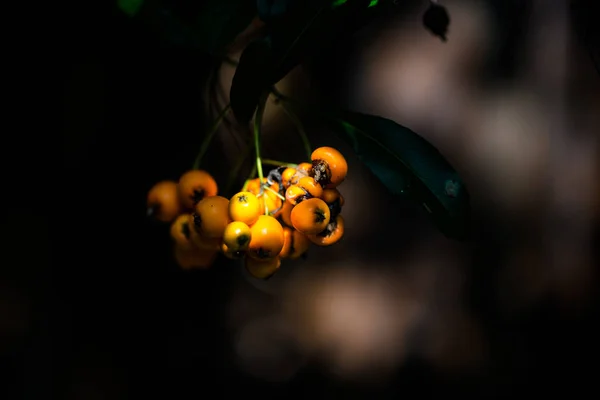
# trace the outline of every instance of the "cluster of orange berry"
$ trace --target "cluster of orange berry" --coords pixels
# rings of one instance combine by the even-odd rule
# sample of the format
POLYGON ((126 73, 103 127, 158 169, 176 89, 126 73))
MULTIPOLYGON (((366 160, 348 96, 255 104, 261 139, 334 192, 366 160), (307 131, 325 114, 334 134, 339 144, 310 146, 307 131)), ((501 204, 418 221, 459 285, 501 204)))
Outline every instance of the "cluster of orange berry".
POLYGON ((306 254, 311 243, 320 246, 328 246, 338 242, 344 234, 344 219, 340 214, 345 201, 337 188, 345 179, 347 172, 347 162, 338 150, 330 147, 321 147, 312 152, 311 161, 295 165, 284 165, 270 171, 266 177, 248 180, 240 192, 228 199, 218 195, 217 183, 208 172, 200 170, 190 170, 183 174, 178 182, 164 181, 157 183, 148 194, 148 212, 160 221, 172 222, 170 232, 175 245, 175 259, 183 269, 210 267, 219 253, 231 259, 244 259, 245 267, 252 276, 265 279, 271 276, 280 268, 282 258, 296 259, 306 254))

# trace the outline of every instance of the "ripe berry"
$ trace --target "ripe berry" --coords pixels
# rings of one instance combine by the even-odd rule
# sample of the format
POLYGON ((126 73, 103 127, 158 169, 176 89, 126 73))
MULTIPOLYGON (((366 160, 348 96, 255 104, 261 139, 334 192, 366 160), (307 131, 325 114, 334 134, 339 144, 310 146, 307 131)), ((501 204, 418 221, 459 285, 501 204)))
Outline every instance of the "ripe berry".
POLYGON ((290 185, 286 191, 286 200, 294 205, 306 199, 316 197, 321 197, 323 192, 323 188, 315 181, 315 179, 309 176, 306 176, 299 179, 298 183, 294 185, 290 185))
POLYGON ((290 184, 297 184, 300 179, 306 176, 307 176, 311 175, 312 171, 312 164, 310 163, 304 162, 306 163, 300 163, 296 168, 296 170, 294 174, 291 178, 290 180, 290 184))
POLYGON ((251 257, 260 260, 276 257, 282 250, 284 242, 283 226, 273 216, 261 215, 255 223, 250 228, 251 234, 251 238, 247 254, 251 257))
POLYGON ((310 197, 321 197, 323 193, 323 189, 316 181, 313 177, 307 176, 300 179, 297 185, 303 189, 310 197))
POLYGON ((149 191, 147 197, 148 214, 160 221, 165 222, 171 222, 179 215, 182 210, 178 192, 178 186, 176 182, 172 181, 162 181, 155 184, 149 191))
POLYGON ((296 169, 295 168, 287 167, 282 173, 282 184, 285 189, 286 189, 290 186, 292 178, 293 178, 296 173, 296 169))
POLYGON ((245 268, 253 277, 261 279, 267 279, 276 273, 280 267, 281 261, 279 257, 274 257, 269 259, 263 260, 257 260, 246 256, 245 261, 245 268))
POLYGON ((286 202, 290 203, 291 205, 295 205, 304 200, 308 198, 306 191, 296 184, 291 184, 288 188, 285 195, 286 199, 286 202))
POLYGON ((297 165, 299 166, 296 167, 297 173, 298 173, 303 176, 307 176, 311 175, 312 169, 312 164, 308 162, 304 162, 297 165))
POLYGON ((235 221, 228 224, 225 229, 223 236, 223 242, 227 247, 229 251, 234 252, 238 252, 247 250, 250 243, 251 237, 251 232, 250 228, 245 222, 235 221))
POLYGON ((234 221, 239 221, 251 226, 257 220, 259 215, 262 214, 259 201, 254 194, 248 191, 236 193, 230 200, 228 210, 230 218, 234 221))
POLYGON ((330 222, 330 211, 326 203, 322 200, 318 198, 313 198, 311 199, 305 200, 298 204, 292 209, 290 217, 293 227, 297 230, 305 234, 315 234, 324 230, 330 222))
POLYGON ((296 230, 292 231, 292 243, 291 250, 289 256, 290 259, 295 259, 299 258, 305 254, 308 250, 311 242, 306 235, 296 230))
POLYGON ((214 262, 218 253, 215 251, 199 249, 200 248, 185 249, 178 246, 175 246, 174 254, 176 262, 181 268, 186 270, 193 269, 205 269, 211 266, 214 262))
POLYGON ((221 243, 221 251, 227 258, 232 259, 240 259, 244 257, 245 253, 244 251, 234 251, 229 248, 225 243, 221 243))
POLYGON ((344 231, 344 220, 342 216, 338 215, 335 220, 330 223, 324 231, 317 234, 307 235, 308 239, 313 243, 319 246, 328 246, 332 245, 336 243, 343 237, 344 231))
POLYGON ((198 230, 194 224, 194 215, 190 214, 188 221, 188 224, 190 228, 190 239, 193 244, 197 247, 201 249, 214 251, 218 251, 221 246, 221 238, 209 238, 202 235, 198 230))
POLYGON ((180 214, 171 225, 170 230, 170 235, 173 240, 178 247, 185 249, 190 249, 196 247, 191 240, 191 233, 189 223, 190 214, 180 214))
POLYGON ((278 197, 277 193, 279 193, 279 184, 273 183, 274 184, 268 187, 274 191, 264 189, 263 194, 258 197, 259 206, 261 211, 261 213, 265 213, 265 207, 268 212, 273 214, 277 213, 280 209, 282 205, 283 201, 278 197))
POLYGON ((191 170, 184 173, 179 180, 179 192, 182 204, 187 209, 192 209, 198 202, 207 197, 216 196, 218 192, 218 187, 216 182, 212 176, 208 172, 201 170, 191 170))
POLYGON ((282 206, 279 212, 278 211, 278 216, 283 222, 285 224, 290 227, 293 227, 291 220, 291 214, 292 210, 295 206, 288 201, 284 201, 282 206))
POLYGON ((330 209, 331 219, 335 220, 335 219, 340 213, 345 202, 344 198, 338 190, 334 188, 335 189, 325 189, 322 194, 321 199, 323 199, 330 209))
POLYGON ((291 228, 287 227, 283 227, 284 237, 284 244, 282 250, 280 251, 279 256, 281 259, 286 258, 288 257, 291 251, 292 247, 293 235, 293 231, 291 228))
MULTIPOLYGON (((261 189, 260 180, 259 178, 254 178, 248 182, 247 187, 246 185, 246 190, 256 195, 260 194, 261 189)), ((267 178, 263 178, 263 183, 267 182, 267 178)))
POLYGON ((221 196, 213 196, 205 198, 195 205, 193 216, 193 223, 196 230, 203 236, 209 238, 219 238, 223 237, 224 230, 230 221, 229 218, 229 200, 221 196))
POLYGON ((325 188, 334 188, 343 182, 347 174, 348 168, 346 160, 339 151, 331 147, 320 147, 313 151, 311 157, 313 170, 312 174, 317 182, 325 188))

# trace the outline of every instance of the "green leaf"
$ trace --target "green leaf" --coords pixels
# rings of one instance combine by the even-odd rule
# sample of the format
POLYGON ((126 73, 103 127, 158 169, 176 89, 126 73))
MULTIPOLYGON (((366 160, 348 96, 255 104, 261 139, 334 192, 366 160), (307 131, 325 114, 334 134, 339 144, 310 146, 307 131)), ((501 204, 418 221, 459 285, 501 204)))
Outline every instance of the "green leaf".
POLYGON ((391 192, 398 195, 406 195, 422 206, 428 213, 440 230, 448 237, 461 240, 466 239, 468 235, 470 210, 469 195, 465 186, 457 172, 437 149, 429 142, 411 130, 391 120, 376 116, 350 112, 345 112, 333 119, 338 134, 351 145, 358 157, 391 192))
POLYGON ((272 73, 273 57, 269 40, 264 38, 253 41, 245 48, 240 57, 232 82, 230 93, 230 102, 232 110, 239 123, 248 123, 252 117, 257 107, 258 102, 261 96, 270 85, 269 84, 272 73))
POLYGON ((117 0, 117 3, 120 10, 131 17, 135 16, 139 11, 141 7, 143 4, 144 0, 117 0))

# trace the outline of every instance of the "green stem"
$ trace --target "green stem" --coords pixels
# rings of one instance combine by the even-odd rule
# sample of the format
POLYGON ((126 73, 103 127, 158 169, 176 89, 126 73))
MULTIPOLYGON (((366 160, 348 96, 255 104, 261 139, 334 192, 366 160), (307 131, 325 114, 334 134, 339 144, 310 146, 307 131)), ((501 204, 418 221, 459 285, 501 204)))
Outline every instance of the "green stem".
POLYGON ((256 168, 261 185, 263 181, 263 176, 262 163, 260 154, 261 146, 261 135, 263 115, 266 107, 266 103, 268 98, 268 93, 264 93, 261 97, 259 101, 254 120, 254 144, 256 156, 256 168))
POLYGON ((270 165, 279 167, 284 166, 294 168, 298 167, 297 166, 297 164, 292 163, 288 163, 275 160, 267 159, 262 158, 262 164, 266 165, 270 165))
POLYGON ((265 189, 273 193, 274 194, 283 201, 287 200, 286 199, 285 197, 273 189, 267 186, 264 186, 265 189))
POLYGON ((271 89, 271 93, 279 100, 282 108, 285 113, 292 122, 296 129, 303 143, 304 148, 308 159, 310 159, 312 154, 312 148, 310 142, 302 124, 300 120, 295 113, 286 103, 293 103, 293 100, 286 96, 282 94, 273 86, 271 89))
POLYGON ((224 119, 231 107, 230 104, 227 104, 214 121, 212 125, 208 131, 202 143, 199 151, 193 164, 192 169, 199 169, 202 159, 208 148, 212 139, 217 131, 223 119, 224 119))

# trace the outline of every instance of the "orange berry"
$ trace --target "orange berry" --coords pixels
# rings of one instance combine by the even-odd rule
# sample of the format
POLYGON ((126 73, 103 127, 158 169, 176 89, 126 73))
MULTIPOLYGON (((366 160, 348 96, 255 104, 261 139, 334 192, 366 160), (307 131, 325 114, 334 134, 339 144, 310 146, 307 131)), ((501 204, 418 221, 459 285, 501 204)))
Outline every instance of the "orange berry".
POLYGON ((259 201, 253 193, 248 191, 244 191, 236 194, 230 199, 228 208, 229 216, 233 221, 239 221, 249 225, 253 224, 257 220, 259 215, 262 214, 259 201))
POLYGON ((235 252, 246 251, 250 243, 251 237, 251 231, 249 226, 243 222, 235 221, 228 224, 225 229, 223 236, 223 242, 227 247, 230 251, 235 252))
POLYGON ((229 218, 229 200, 221 196, 212 196, 205 198, 195 205, 193 216, 193 223, 196 230, 203 236, 209 238, 221 238, 226 227, 230 221, 229 218))
POLYGON ((221 238, 208 238, 203 236, 194 225, 194 216, 190 215, 188 220, 188 224, 190 228, 190 241, 197 247, 201 249, 207 250, 218 251, 221 246, 221 238))
POLYGON ((194 248, 188 249, 177 246, 175 246, 174 253, 175 259, 177 263, 181 268, 186 270, 193 269, 205 269, 210 267, 214 262, 217 255, 216 251, 194 248))
POLYGON ((340 192, 334 188, 332 189, 325 189, 321 197, 326 203, 330 209, 331 219, 335 219, 335 218, 341 211, 344 204, 344 199, 340 192))
POLYGON ((284 237, 284 244, 282 249, 279 254, 280 259, 281 258, 286 258, 290 255, 292 247, 293 235, 293 231, 291 228, 287 227, 283 227, 284 237))
POLYGON ((192 209, 198 202, 207 197, 216 196, 218 192, 218 187, 216 182, 212 176, 208 172, 201 170, 191 170, 184 173, 179 180, 179 193, 183 206, 187 209, 192 209))
POLYGON ((311 242, 306 235, 296 230, 292 231, 292 243, 291 250, 289 256, 290 259, 296 259, 300 257, 305 254, 308 250, 311 242))
POLYGON ((291 183, 292 178, 293 178, 296 173, 296 169, 294 168, 288 167, 282 172, 281 177, 283 187, 287 189, 291 183))
POLYGON ((317 234, 307 235, 308 239, 313 243, 319 246, 328 246, 332 245, 336 243, 343 237, 344 231, 344 220, 341 215, 337 215, 336 219, 330 223, 324 231, 317 234))
POLYGON ((254 277, 260 279, 267 279, 276 273, 280 267, 281 261, 279 257, 274 257, 269 259, 263 260, 257 260, 246 256, 245 261, 245 267, 248 272, 254 277))
MULTIPOLYGON (((259 178, 255 178, 251 180, 250 180, 248 184, 246 186, 246 190, 256 195, 258 195, 260 192, 261 187, 259 178)), ((263 177, 263 183, 266 183, 267 179, 263 177)))
POLYGON ((311 174, 312 170, 312 164, 308 162, 304 162, 299 164, 298 165, 296 168, 297 172, 303 175, 304 176, 308 176, 311 174))
POLYGON ((310 175, 312 170, 312 164, 310 163, 300 163, 296 168, 295 174, 291 177, 290 182, 290 184, 297 184, 301 178, 305 177, 310 175))
POLYGON ((251 238, 247 254, 251 257, 261 260, 276 257, 282 250, 284 242, 283 226, 273 216, 261 215, 255 223, 250 228, 251 234, 251 238))
POLYGON ((322 200, 318 198, 310 198, 312 199, 305 200, 298 204, 292 209, 290 216, 293 227, 297 230, 305 234, 315 234, 321 232, 326 228, 330 221, 330 211, 326 203, 322 200))
POLYGON ((181 213, 182 209, 178 192, 178 186, 176 182, 172 181, 162 181, 155 184, 149 191, 147 195, 147 202, 148 214, 160 221, 165 222, 171 222, 181 213))
POLYGON ((260 209, 263 214, 266 211, 273 214, 279 212, 283 202, 282 200, 273 194, 269 195, 266 190, 258 199, 260 209), (266 205, 266 210, 264 209, 266 205))
POLYGON ((191 240, 191 231, 189 223, 190 214, 180 214, 171 225, 170 230, 170 235, 176 245, 182 248, 189 249, 196 247, 191 240))
POLYGON ((343 182, 346 177, 348 169, 347 163, 345 158, 338 150, 331 147, 320 147, 313 151, 311 158, 313 167, 311 176, 314 176, 315 180, 325 188, 334 188, 343 182))
POLYGON ((278 214, 278 216, 283 222, 285 224, 290 227, 292 227, 293 226, 291 220, 291 212, 294 207, 295 206, 288 201, 284 201, 282 206, 278 214))
POLYGON ((330 188, 332 189, 324 189, 320 198, 324 200, 327 204, 331 204, 337 201, 341 200, 342 197, 340 192, 336 189, 334 188, 330 188))
POLYGON ((323 193, 323 188, 317 183, 313 177, 307 176, 299 180, 297 185, 303 189, 311 197, 320 197, 323 193))
POLYGON ((246 252, 242 251, 234 251, 229 248, 225 243, 221 243, 221 251, 227 258, 232 259, 238 259, 243 258, 246 252))
POLYGON ((285 194, 286 202, 290 203, 291 205, 295 205, 304 200, 308 198, 306 191, 297 184, 293 184, 288 187, 285 194))

